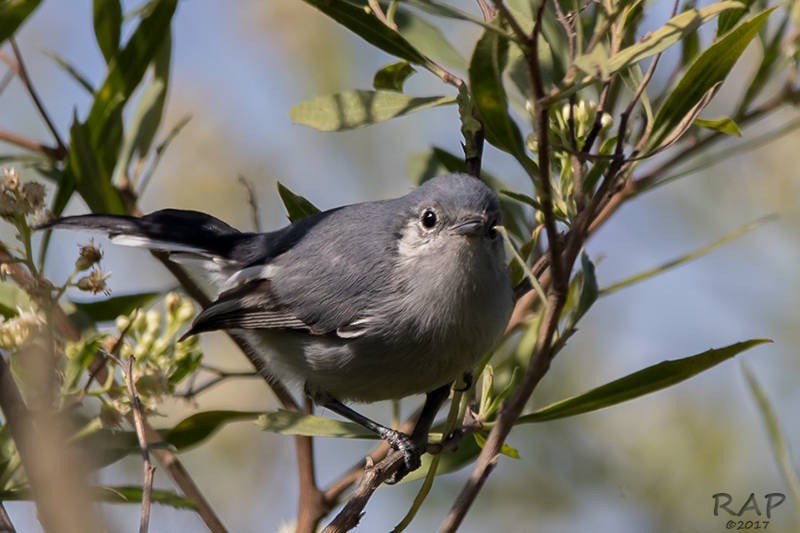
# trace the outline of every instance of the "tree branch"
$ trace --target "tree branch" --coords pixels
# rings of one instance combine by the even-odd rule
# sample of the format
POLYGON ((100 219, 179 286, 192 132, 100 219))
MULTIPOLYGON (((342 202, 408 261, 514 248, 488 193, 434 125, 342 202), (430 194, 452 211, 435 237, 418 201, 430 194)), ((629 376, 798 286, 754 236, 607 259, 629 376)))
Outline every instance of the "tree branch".
POLYGON ((34 103, 41 117, 52 134, 57 146, 54 159, 61 160, 66 157, 68 151, 47 111, 46 110, 31 80, 20 51, 17 45, 15 38, 11 36, 8 40, 11 46, 16 59, 16 67, 8 61, 9 66, 15 71, 22 82, 34 103))

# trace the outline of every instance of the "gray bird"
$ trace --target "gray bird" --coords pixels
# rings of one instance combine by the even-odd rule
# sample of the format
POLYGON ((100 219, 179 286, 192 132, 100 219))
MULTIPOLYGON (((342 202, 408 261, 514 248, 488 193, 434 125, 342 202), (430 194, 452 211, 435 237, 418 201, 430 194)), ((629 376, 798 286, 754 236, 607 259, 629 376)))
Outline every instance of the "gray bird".
POLYGON ((406 469, 418 468, 421 443, 368 419, 340 402, 346 400, 371 402, 428 392, 425 409, 437 410, 451 383, 468 372, 501 336, 513 306, 512 291, 505 264, 503 242, 493 227, 501 223, 498 201, 489 188, 470 175, 449 174, 429 180, 403 197, 348 205, 315 214, 274 232, 243 233, 214 217, 195 211, 164 209, 139 218, 107 215, 90 215, 60 218, 43 227, 102 230, 116 243, 166 251, 174 261, 199 260, 220 292, 216 299, 197 316, 186 336, 214 330, 243 330, 249 341, 259 348, 271 375, 286 383, 300 385, 318 403, 369 428, 405 454, 406 469))

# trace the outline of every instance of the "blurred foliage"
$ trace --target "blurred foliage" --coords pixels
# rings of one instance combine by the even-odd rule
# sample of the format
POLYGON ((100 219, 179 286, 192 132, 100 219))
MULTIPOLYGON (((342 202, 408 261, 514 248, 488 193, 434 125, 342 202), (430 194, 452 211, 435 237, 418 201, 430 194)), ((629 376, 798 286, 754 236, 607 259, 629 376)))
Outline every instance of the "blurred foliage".
MULTIPOLYGON (((568 285, 552 344, 557 352, 577 330, 578 324, 598 298, 694 259, 751 228, 747 225, 714 243, 600 290, 593 261, 582 250, 582 240, 622 202, 693 172, 688 163, 725 157, 715 147, 722 139, 738 143, 725 150, 743 150, 759 141, 747 138, 747 126, 760 117, 793 109, 800 97, 796 82, 800 9, 794 1, 771 7, 764 2, 717 1, 701 7, 687 1, 645 36, 640 29, 649 3, 602 1, 578 7, 572 2, 487 2, 483 11, 445 2, 346 0, 305 2, 374 48, 395 58, 375 72, 372 89, 338 87, 349 82, 346 62, 317 50, 317 34, 332 27, 310 12, 281 2, 264 3, 261 14, 281 40, 301 41, 288 48, 305 56, 321 87, 336 86, 335 92, 300 101, 288 112, 293 121, 325 132, 369 126, 444 105, 458 110, 451 131, 461 133, 464 158, 437 146, 412 158, 408 169, 415 184, 443 172, 469 172, 483 179, 499 196, 509 242, 517 259, 508 266, 513 280, 540 290, 537 266, 547 259, 547 225, 552 223, 568 246, 573 236, 581 246, 568 265, 568 285), (739 95, 722 116, 701 117, 724 85, 752 42, 761 50, 757 68, 735 89, 739 95), (515 190, 482 160, 486 141, 531 181, 526 189, 515 190), (478 35, 468 50, 452 45, 445 28, 454 21, 474 26, 478 35), (439 91, 422 95, 406 93, 411 76, 441 83, 439 91), (660 54, 678 52, 681 60, 661 69, 660 54), (648 83, 655 71, 667 82, 656 88, 648 83)), ((156 414, 167 398, 190 398, 232 375, 205 364, 195 337, 179 343, 179 330, 190 321, 195 309, 182 296, 149 292, 71 303, 64 295, 69 288, 108 296, 108 275, 100 266, 102 253, 91 242, 81 248, 71 274, 62 283, 49 280, 43 273, 51 236, 46 234, 37 250, 31 235, 37 224, 62 213, 71 198, 80 197, 92 212, 133 214, 165 151, 189 119, 164 124, 172 58, 171 26, 178 0, 151 0, 126 13, 120 0, 93 0, 92 28, 106 71, 97 88, 81 74, 81 67, 53 54, 53 60, 87 92, 87 113, 75 112, 64 140, 54 127, 51 147, 2 130, 1 139, 26 151, 0 156, 0 162, 33 168, 54 190, 45 205, 45 188, 35 180, 21 183, 15 170, 6 170, 0 194, 0 215, 16 232, 17 242, 1 243, 0 344, 9 352, 21 390, 32 386, 15 357, 20 347, 46 332, 54 341, 56 412, 81 427, 70 443, 99 468, 140 452, 134 431, 121 429, 132 411, 121 362, 132 361, 133 380, 145 414, 156 414), (203 386, 195 383, 202 372, 213 375, 203 386)), ((479 382, 455 404, 452 413, 471 416, 470 436, 452 451, 426 460, 413 478, 447 473, 473 463, 505 399, 516 392, 540 334, 544 305, 527 308, 495 353, 478 368, 479 382)), ((648 367, 542 409, 529 409, 515 422, 528 423, 575 416, 626 401, 681 382, 765 341, 754 339, 648 367)), ((257 420, 262 429, 283 434, 334 437, 368 437, 360 427, 318 416, 286 412, 218 411, 201 411, 162 431, 163 445, 178 452, 202 444, 214 433, 233 421, 257 420)), ((0 427, 0 500, 30 498, 16 446, 5 424, 0 427)), ((751 374, 747 374, 785 478, 795 485, 797 477, 768 401, 751 374)), ((0 43, 9 40, 41 2, 11 0, 0 4, 0 43)), ((278 183, 278 192, 292 222, 318 210, 312 203, 278 183)), ((108 487, 96 493, 102 501, 141 501, 141 487, 108 487)), ((37 100, 15 44, 6 62, 37 100)), ((157 491, 153 500, 189 510, 193 502, 167 491, 157 491)), ((574 426, 551 425, 570 440, 569 453, 581 453, 574 426)), ((618 456, 594 467, 597 477, 607 468, 631 468, 618 456)), ((535 454, 505 444, 500 452, 527 461, 535 454)), ((652 490, 651 472, 641 472, 636 490, 652 490)), ((796 122, 763 134, 765 138, 797 128, 796 122)), ((430 437, 439 441, 450 432, 439 426, 430 437)), ((429 485, 413 507, 415 512, 428 494, 429 485)), ((37 103, 43 120, 51 125, 45 109, 37 103)), ((690 414, 687 424, 703 424, 690 414)))

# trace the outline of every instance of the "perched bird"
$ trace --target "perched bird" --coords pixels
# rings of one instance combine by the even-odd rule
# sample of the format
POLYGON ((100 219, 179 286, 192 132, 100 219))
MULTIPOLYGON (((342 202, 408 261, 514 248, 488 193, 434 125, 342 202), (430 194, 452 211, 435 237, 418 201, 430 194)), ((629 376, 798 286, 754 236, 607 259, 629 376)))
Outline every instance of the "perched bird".
POLYGON ((408 470, 419 466, 420 445, 404 434, 371 421, 340 402, 346 400, 370 402, 442 390, 473 367, 501 336, 512 309, 512 291, 506 268, 503 242, 494 227, 501 223, 497 197, 479 180, 463 174, 450 174, 431 179, 404 196, 393 199, 352 204, 316 214, 267 234, 241 232, 216 218, 202 212, 166 209, 139 218, 98 214, 59 218, 43 227, 95 230, 106 232, 114 243, 166 251, 174 261, 199 260, 220 293, 195 319, 186 336, 214 330, 242 330, 264 358, 271 375, 285 383, 302 385, 316 402, 367 427, 404 453, 408 470))

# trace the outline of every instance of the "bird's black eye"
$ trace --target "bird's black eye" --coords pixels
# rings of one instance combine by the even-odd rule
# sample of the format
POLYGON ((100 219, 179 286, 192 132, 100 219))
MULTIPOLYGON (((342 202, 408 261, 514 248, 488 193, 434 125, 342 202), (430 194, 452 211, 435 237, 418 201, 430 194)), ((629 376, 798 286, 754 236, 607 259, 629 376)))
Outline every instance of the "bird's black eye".
POLYGON ((429 229, 433 228, 436 224, 438 219, 436 214, 432 209, 427 209, 422 213, 421 220, 422 224, 425 228, 429 229))

